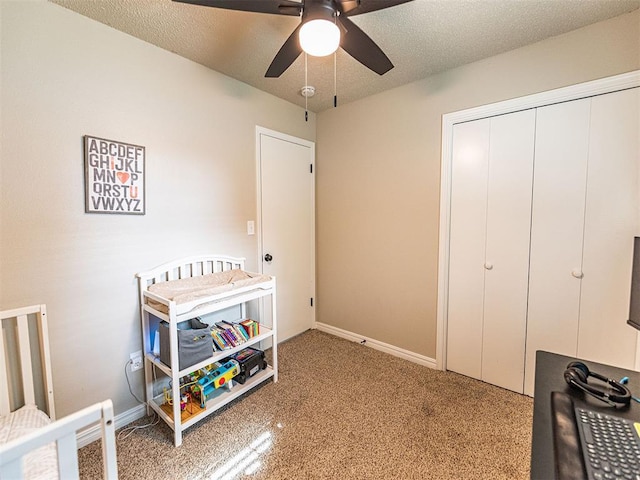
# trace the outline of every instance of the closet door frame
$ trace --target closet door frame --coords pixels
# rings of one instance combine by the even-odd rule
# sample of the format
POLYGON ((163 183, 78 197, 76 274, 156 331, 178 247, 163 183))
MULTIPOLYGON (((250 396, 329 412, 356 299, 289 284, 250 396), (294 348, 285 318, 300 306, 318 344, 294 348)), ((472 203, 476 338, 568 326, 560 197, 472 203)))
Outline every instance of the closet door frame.
MULTIPOLYGON (((448 312, 450 217, 451 205, 453 142, 453 125, 460 123, 519 111, 613 92, 630 88, 640 87, 640 70, 522 97, 443 115, 442 126, 441 190, 440 208, 439 245, 438 290, 437 319, 436 369, 447 370, 446 360, 448 312)), ((636 355, 636 369, 640 369, 640 355, 636 355)), ((638 335, 636 351, 640 353, 640 335, 638 335)), ((633 333, 630 326, 630 335, 633 333)))

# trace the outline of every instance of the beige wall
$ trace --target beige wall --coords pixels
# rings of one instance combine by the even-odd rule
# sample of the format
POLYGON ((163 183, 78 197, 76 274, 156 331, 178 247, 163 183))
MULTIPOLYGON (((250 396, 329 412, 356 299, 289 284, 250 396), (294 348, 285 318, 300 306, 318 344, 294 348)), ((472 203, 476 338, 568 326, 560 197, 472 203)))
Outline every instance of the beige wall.
MULTIPOLYGON (((305 124, 303 109, 48 2, 1 2, 2 120, 2 142, 0 178, 0 310, 46 302, 49 315, 54 387, 58 413, 62 415, 111 396, 118 414, 137 404, 129 393, 123 370, 130 353, 142 347, 135 274, 169 260, 201 253, 222 253, 247 257, 249 269, 257 269, 257 237, 246 235, 246 221, 256 219, 255 126, 259 125, 313 141, 315 137, 315 115, 305 124), (82 135, 86 134, 146 146, 147 213, 143 216, 84 214, 82 135)), ((141 371, 129 374, 135 391, 143 397, 141 371)))
POLYGON ((436 312, 441 136, 441 116, 446 113, 630 71, 640 69, 640 11, 625 15, 456 69, 319 114, 317 120, 317 321, 431 358, 436 356, 436 312))
MULTIPOLYGON (((55 394, 60 416, 110 396, 120 414, 137 404, 128 391, 123 369, 130 353, 141 348, 135 273, 184 255, 211 252, 247 256, 249 268, 257 268, 257 238, 246 236, 246 221, 256 219, 254 131, 259 125, 317 142, 317 187, 318 321, 434 358, 441 114, 452 111, 640 68, 640 16, 637 12, 455 70, 319 114, 305 124, 302 109, 50 3, 38 0, 31 2, 0 1, 2 82, 1 89, 2 123, 0 178, 0 309, 36 303, 48 304, 55 394), (87 134, 143 145, 147 154, 147 215, 141 216, 84 214, 82 136, 87 134)), ((130 375, 134 390, 141 396, 141 371, 130 375)))

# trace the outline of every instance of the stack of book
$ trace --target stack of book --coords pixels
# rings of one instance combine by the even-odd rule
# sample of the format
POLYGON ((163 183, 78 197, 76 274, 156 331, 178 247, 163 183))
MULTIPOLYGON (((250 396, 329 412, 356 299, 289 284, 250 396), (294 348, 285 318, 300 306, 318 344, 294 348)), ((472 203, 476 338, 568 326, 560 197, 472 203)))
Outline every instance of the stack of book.
POLYGON ((260 325, 257 321, 250 319, 246 319, 238 323, 244 330, 247 334, 249 338, 251 338, 259 335, 260 331, 260 325))
POLYGON ((215 325, 211 325, 211 334, 214 346, 218 350, 224 350, 230 348, 232 348, 232 344, 228 341, 225 334, 223 330, 215 325))
POLYGON ((211 326, 211 334, 215 347, 219 350, 223 350, 239 346, 248 340, 258 335, 260 330, 258 322, 250 319, 246 319, 239 322, 234 322, 220 321, 211 326))

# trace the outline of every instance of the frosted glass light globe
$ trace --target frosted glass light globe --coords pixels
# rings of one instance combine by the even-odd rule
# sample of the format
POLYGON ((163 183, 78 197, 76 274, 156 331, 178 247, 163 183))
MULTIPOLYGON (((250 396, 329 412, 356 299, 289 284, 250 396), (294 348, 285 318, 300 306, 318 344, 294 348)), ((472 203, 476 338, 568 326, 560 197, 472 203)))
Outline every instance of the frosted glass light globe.
POLYGON ((307 54, 314 56, 326 56, 336 51, 340 42, 340 31, 336 24, 328 20, 322 19, 316 19, 306 22, 301 28, 299 34, 300 45, 307 54))

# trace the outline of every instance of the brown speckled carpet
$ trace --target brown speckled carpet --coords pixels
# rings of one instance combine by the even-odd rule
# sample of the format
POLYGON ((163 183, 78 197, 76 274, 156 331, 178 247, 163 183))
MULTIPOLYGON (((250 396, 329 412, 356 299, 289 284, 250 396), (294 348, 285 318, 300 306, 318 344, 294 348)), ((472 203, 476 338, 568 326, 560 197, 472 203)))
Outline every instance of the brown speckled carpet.
MULTIPOLYGON (((162 422, 117 441, 119 476, 120 480, 205 479, 275 479, 279 480, 322 479, 529 479, 530 448, 533 402, 530 398, 453 373, 433 370, 321 332, 312 330, 279 345, 279 382, 265 384, 187 430, 181 447, 173 448, 172 431, 162 422)), ((100 443, 95 442, 80 450, 81 479, 100 478, 100 443)), ((146 417, 131 425, 149 423, 146 417)))

